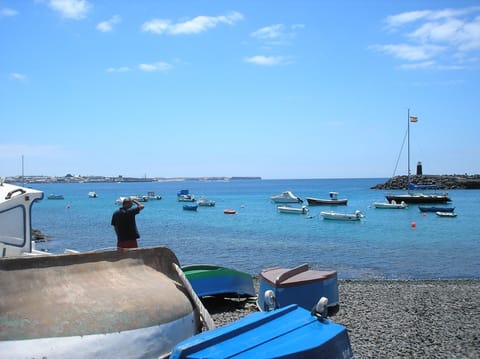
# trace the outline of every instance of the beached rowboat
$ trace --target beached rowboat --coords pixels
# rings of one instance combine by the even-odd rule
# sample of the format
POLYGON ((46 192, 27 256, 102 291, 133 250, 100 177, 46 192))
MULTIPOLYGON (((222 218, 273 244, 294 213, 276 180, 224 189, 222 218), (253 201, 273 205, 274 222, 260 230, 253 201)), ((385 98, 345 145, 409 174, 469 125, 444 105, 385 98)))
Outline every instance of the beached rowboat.
POLYGON ((234 269, 217 266, 204 264, 206 265, 187 265, 182 267, 182 269, 198 297, 221 295, 233 295, 237 297, 241 296, 252 297, 256 295, 253 283, 252 275, 234 269))
POLYGON ((19 257, 0 259, 0 287, 2 291, 0 302, 0 351, 2 358, 120 358, 161 357, 168 355, 177 343, 198 333, 201 328, 199 313, 182 286, 182 282, 172 265, 179 262, 173 252, 164 246, 120 251, 88 252, 84 253, 19 257))

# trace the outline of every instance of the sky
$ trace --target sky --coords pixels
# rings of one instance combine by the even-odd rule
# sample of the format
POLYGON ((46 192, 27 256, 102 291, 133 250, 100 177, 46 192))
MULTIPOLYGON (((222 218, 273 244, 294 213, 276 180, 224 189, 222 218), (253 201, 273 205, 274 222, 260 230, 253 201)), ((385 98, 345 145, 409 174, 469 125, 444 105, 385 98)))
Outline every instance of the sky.
POLYGON ((424 174, 480 174, 480 1, 367 0, 281 0, 184 0, 0 0, 0 177, 22 175, 32 175, 63 176, 67 174, 80 175, 151 177, 259 176, 266 179, 337 178, 384 178, 408 173, 406 134, 409 115, 419 119, 410 125, 410 163, 413 173, 418 161, 422 162, 424 174))

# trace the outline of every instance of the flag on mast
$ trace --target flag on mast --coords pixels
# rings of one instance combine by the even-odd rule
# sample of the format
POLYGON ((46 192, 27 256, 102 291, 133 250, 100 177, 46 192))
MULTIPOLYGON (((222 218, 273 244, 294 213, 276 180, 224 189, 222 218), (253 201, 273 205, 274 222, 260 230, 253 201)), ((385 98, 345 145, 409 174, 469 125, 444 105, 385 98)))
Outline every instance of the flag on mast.
POLYGON ((410 116, 410 122, 418 122, 418 117, 414 116, 410 116))

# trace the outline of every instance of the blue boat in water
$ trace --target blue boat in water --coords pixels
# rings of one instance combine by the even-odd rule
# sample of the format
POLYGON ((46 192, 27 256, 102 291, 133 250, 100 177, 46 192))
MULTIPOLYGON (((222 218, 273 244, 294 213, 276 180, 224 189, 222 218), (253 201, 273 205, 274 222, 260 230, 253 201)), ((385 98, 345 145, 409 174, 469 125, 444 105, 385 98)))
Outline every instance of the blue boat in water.
POLYGON ((198 358, 312 358, 346 359, 354 358, 346 328, 327 319, 325 313, 326 298, 322 298, 314 310, 310 311, 296 305, 292 305, 269 312, 259 312, 251 314, 237 321, 214 330, 201 333, 176 345, 170 358, 175 359, 187 358, 191 359, 198 358))
POLYGON ((455 208, 456 207, 448 207, 430 206, 420 206, 418 207, 421 212, 453 212, 455 208))

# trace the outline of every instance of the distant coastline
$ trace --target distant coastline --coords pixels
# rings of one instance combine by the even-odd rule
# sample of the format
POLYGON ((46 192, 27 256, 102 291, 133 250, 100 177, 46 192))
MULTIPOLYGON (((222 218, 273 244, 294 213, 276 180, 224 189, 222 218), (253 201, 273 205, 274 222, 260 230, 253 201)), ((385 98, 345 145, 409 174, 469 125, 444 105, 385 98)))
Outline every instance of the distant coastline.
POLYGON ((225 182, 237 180, 260 180, 263 178, 253 176, 217 177, 178 177, 172 178, 156 177, 152 178, 142 177, 130 177, 118 176, 114 177, 102 176, 75 176, 68 174, 65 176, 10 176, 5 178, 5 183, 26 183, 30 184, 51 183, 97 183, 146 182, 171 182, 194 181, 221 181, 225 182))
MULTIPOLYGON (((410 177, 410 182, 411 182, 417 185, 436 185, 437 189, 443 190, 458 189, 480 189, 480 175, 466 175, 468 174, 460 175, 455 174, 453 175, 415 175, 410 177)), ((393 189, 391 190, 398 189, 398 190, 405 189, 406 191, 409 181, 408 176, 404 175, 405 176, 397 176, 390 178, 387 182, 373 186, 371 189, 393 189)))

